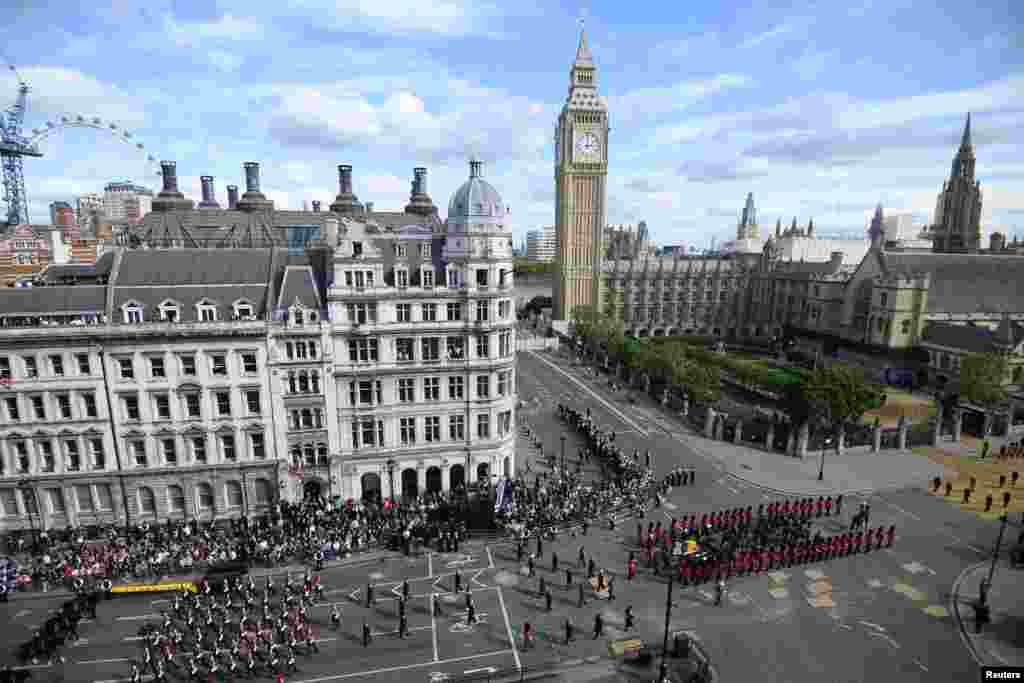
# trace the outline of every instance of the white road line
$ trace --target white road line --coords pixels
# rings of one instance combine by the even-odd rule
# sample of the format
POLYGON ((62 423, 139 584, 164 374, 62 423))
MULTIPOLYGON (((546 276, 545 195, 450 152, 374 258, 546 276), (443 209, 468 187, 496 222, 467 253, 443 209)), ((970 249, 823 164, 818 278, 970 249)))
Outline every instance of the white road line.
POLYGON ((488 558, 488 568, 493 569, 495 568, 494 559, 491 550, 490 546, 486 546, 486 551, 488 558))
POLYGON ((75 664, 84 665, 98 664, 111 663, 124 662, 131 661, 130 658, 111 658, 107 659, 83 660, 74 662, 75 664))
POLYGON ((431 617, 432 640, 433 648, 433 662, 436 663, 439 659, 438 641, 434 605, 435 595, 431 594, 428 600, 428 607, 431 617))
POLYGON ((921 517, 913 513, 906 510, 900 506, 879 496, 879 499, 890 506, 894 508, 903 514, 912 518, 918 521, 922 521, 921 517))
POLYGON ((23 609, 18 612, 14 615, 14 618, 20 618, 28 615, 31 614, 32 610, 27 609, 23 609))
MULTIPOLYGON (((383 668, 374 670, 361 671, 293 681, 293 683, 323 683, 331 681, 370 676, 408 670, 430 666, 441 665, 499 655, 507 654, 510 650, 504 649, 490 652, 443 660, 436 662, 425 662, 414 664, 383 668)), ((97 681, 96 683, 120 683, 116 681, 97 681)))
POLYGON ((533 352, 527 352, 559 373, 568 378, 582 388, 606 408, 618 417, 624 422, 640 432, 645 438, 649 434, 639 425, 627 416, 620 410, 605 400, 585 384, 546 359, 533 352))
POLYGON ((470 675, 482 673, 492 674, 497 672, 497 669, 493 667, 484 667, 464 671, 464 675, 470 675))
MULTIPOLYGON (((393 635, 398 633, 398 629, 394 629, 396 630, 377 632, 372 632, 371 635, 374 636, 393 635)), ((431 626, 424 626, 420 627, 415 627, 406 629, 410 632, 424 631, 425 630, 431 629, 431 626)))
POLYGON ((151 614, 124 616, 115 618, 118 621, 129 621, 146 620, 150 619, 159 618, 160 614, 152 613, 151 614))
POLYGON ((502 611, 506 626, 507 633, 516 665, 517 669, 521 671, 522 667, 517 647, 503 596, 503 593, 499 585, 498 590, 499 603, 502 611))
POLYGON ((428 578, 433 577, 433 570, 432 559, 433 553, 429 551, 427 556, 428 564, 428 578))
POLYGON ((171 602, 171 600, 167 599, 158 599, 150 601, 153 606, 154 605, 162 604, 166 604, 171 602))

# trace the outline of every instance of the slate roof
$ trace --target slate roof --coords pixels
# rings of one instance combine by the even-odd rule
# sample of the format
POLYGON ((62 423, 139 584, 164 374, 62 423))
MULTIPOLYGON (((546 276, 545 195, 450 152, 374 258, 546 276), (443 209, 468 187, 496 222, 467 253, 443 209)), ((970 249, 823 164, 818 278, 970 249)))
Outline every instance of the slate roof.
POLYGON ((322 306, 322 301, 312 266, 302 266, 290 265, 285 267, 283 281, 280 287, 280 295, 278 299, 278 307, 285 308, 291 306, 297 299, 303 307, 319 310, 322 306))
MULTIPOLYGON (((923 332, 923 342, 951 348, 958 349, 973 353, 982 353, 994 350, 994 344, 997 340, 996 332, 985 327, 941 322, 929 322, 923 332)), ((1024 338, 1024 329, 1019 324, 1015 324, 1015 339, 1017 344, 1024 338)))
POLYGON ((121 307, 134 301, 144 306, 143 315, 145 320, 154 321, 159 319, 159 307, 161 303, 170 300, 180 305, 180 322, 195 322, 199 320, 196 305, 205 300, 216 304, 218 313, 217 319, 222 321, 231 320, 234 313, 233 304, 243 299, 253 305, 255 315, 262 316, 267 312, 267 299, 268 283, 230 286, 185 285, 143 286, 115 287, 112 321, 122 322, 121 307))
POLYGON ((74 280, 80 283, 95 282, 100 278, 109 275, 114 259, 114 252, 107 252, 100 257, 96 263, 90 264, 73 263, 69 264, 50 264, 39 273, 38 279, 48 285, 64 283, 74 280))
POLYGON ((881 256, 883 268, 888 274, 931 274, 927 305, 929 313, 1024 312, 1024 256, 983 254, 941 254, 921 252, 883 252, 881 256))
POLYGON ((74 286, 52 286, 12 288, 4 288, 0 293, 0 315, 74 315, 103 313, 105 309, 106 286, 76 285, 74 286))
POLYGON ((272 253, 270 249, 179 249, 157 250, 126 250, 117 276, 116 287, 201 284, 207 285, 230 284, 267 284, 270 278, 272 253))

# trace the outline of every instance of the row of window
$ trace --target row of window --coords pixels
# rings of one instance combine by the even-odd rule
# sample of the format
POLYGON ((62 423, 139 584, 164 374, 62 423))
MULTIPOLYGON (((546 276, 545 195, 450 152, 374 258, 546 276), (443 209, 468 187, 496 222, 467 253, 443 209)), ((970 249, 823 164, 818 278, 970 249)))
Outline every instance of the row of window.
MULTIPOLYGON (((414 446, 420 443, 442 443, 442 416, 414 417, 398 418, 398 443, 402 446, 414 446)), ((351 426, 352 445, 354 449, 367 448, 378 448, 386 446, 384 421, 371 417, 354 420, 351 426)), ((465 415, 450 415, 447 419, 447 441, 465 441, 467 437, 465 415)), ((497 414, 495 437, 502 438, 511 432, 512 410, 508 410, 497 414)), ((491 414, 478 414, 476 418, 476 438, 492 438, 491 414)))
MULTIPOLYGON (((65 377, 73 374, 84 377, 92 376, 93 366, 90 353, 50 353, 45 356, 45 365, 41 365, 37 355, 27 354, 20 356, 20 366, 17 373, 12 356, 0 356, 0 377, 20 377, 30 379, 40 378, 43 367, 48 377, 65 377)), ((256 351, 235 351, 237 373, 249 376, 257 375, 260 370, 256 351)), ((147 365, 149 379, 167 379, 169 369, 164 355, 142 354, 147 365)), ((231 369, 228 353, 206 353, 210 376, 228 376, 231 369)), ((179 376, 198 376, 197 355, 193 353, 176 354, 179 376)), ((116 357, 118 377, 123 380, 136 379, 136 359, 132 356, 116 357)))
POLYGON ((3 397, 4 415, 8 423, 19 423, 25 414, 22 409, 26 398, 28 402, 29 420, 43 422, 53 419, 69 420, 80 419, 94 419, 99 417, 95 393, 85 392, 47 394, 43 393, 24 396, 19 394, 3 397))
MULTIPOLYGON (((442 387, 443 377, 425 377, 418 382, 422 387, 422 393, 418 395, 416 378, 397 378, 396 383, 396 398, 399 403, 413 403, 420 399, 427 401, 442 401, 442 387)), ((370 406, 385 404, 382 380, 349 381, 349 404, 353 406, 370 406)), ((462 376, 449 376, 446 383, 447 387, 446 400, 464 400, 466 396, 466 378, 462 376)), ((513 386, 513 370, 496 372, 496 396, 503 397, 511 394, 513 386)), ((492 379, 490 374, 475 375, 475 399, 491 399, 492 379)))
MULTIPOLYGON (((126 454, 131 465, 137 468, 175 466, 180 464, 211 465, 211 459, 229 464, 247 456, 253 460, 263 460, 267 457, 265 435, 261 432, 248 432, 244 440, 248 453, 240 453, 239 443, 233 433, 217 433, 214 446, 210 448, 208 434, 198 433, 182 436, 179 443, 179 435, 159 435, 150 439, 143 437, 129 437, 125 439, 126 454)), ((103 438, 98 437, 84 437, 86 448, 84 462, 80 436, 52 438, 37 437, 30 439, 13 438, 6 441, 7 455, 0 455, 0 476, 11 472, 17 474, 47 474, 106 470, 107 461, 103 438)))
POLYGON ((106 471, 107 463, 104 441, 101 436, 84 437, 86 449, 83 460, 82 438, 77 436, 64 436, 56 439, 39 437, 29 440, 15 437, 6 441, 6 453, 0 455, 0 476, 10 473, 19 474, 95 471, 106 471))
MULTIPOLYGON (((394 339, 394 357, 397 362, 432 362, 441 360, 442 340, 446 360, 462 360, 466 358, 467 339, 463 336, 449 336, 445 337, 420 337, 418 347, 420 352, 417 357, 416 337, 400 337, 394 339)), ((370 338, 352 339, 348 341, 350 363, 379 362, 379 339, 375 337, 370 338)), ((513 352, 511 330, 498 333, 498 357, 510 357, 513 352)), ((490 358, 490 335, 475 335, 476 358, 490 358)))
MULTIPOLYGON (((347 320, 354 324, 376 324, 379 320, 377 303, 350 303, 346 305, 347 320)), ((462 302, 450 302, 444 305, 445 321, 450 322, 470 321, 464 314, 466 307, 462 302)), ((423 303, 418 305, 419 317, 415 318, 416 322, 438 322, 439 303, 423 303)), ((473 321, 478 322, 489 322, 493 319, 491 301, 482 300, 475 303, 473 321)), ((396 303, 394 323, 409 323, 414 322, 412 303, 396 303)), ((499 300, 497 308, 497 320, 507 320, 511 318, 512 309, 510 300, 499 300)))
MULTIPOLYGON (((359 290, 375 287, 375 272, 369 269, 349 269, 342 272, 344 285, 359 290)), ((430 266, 421 266, 419 270, 419 286, 427 289, 436 287, 436 270, 430 266)), ((394 287, 401 289, 409 287, 412 278, 408 269, 400 266, 392 269, 394 287)), ((466 278, 461 270, 450 265, 447 270, 447 287, 460 288, 466 278)), ((473 271, 473 280, 478 288, 485 289, 491 285, 491 273, 489 269, 479 268, 473 271)), ((497 274, 497 286, 507 286, 511 284, 511 272, 505 269, 500 269, 497 274)), ((357 257, 362 255, 361 243, 353 242, 353 256, 357 257)), ((404 249, 404 244, 395 247, 404 249)))
MULTIPOLYGON (((65 377, 73 373, 78 376, 91 376, 93 371, 90 353, 67 354, 63 353, 51 353, 46 355, 41 365, 37 355, 24 355, 20 356, 21 369, 17 376, 25 378, 37 378, 41 376, 41 369, 45 368, 48 377, 65 377), (69 354, 71 360, 69 364, 69 354)), ((11 356, 0 356, 0 377, 15 377, 15 365, 11 356)))
MULTIPOLYGON (((620 284, 625 288, 638 288, 653 289, 656 283, 664 288, 670 288, 678 286, 684 289, 699 289, 702 285, 700 280, 696 278, 683 279, 645 280, 626 279, 621 281, 610 279, 606 281, 609 289, 616 289, 620 284)), ((728 278, 719 280, 712 278, 704 278, 703 286, 707 288, 714 288, 716 281, 721 289, 730 289, 733 285, 733 280, 728 278)))
MULTIPOLYGON (((25 514, 34 515, 39 514, 39 502, 43 504, 49 514, 63 515, 68 513, 68 503, 65 490, 61 488, 48 488, 40 490, 43 501, 37 501, 35 491, 7 489, 0 490, 0 509, 5 517, 17 518, 25 514)), ((246 495, 240 482, 231 480, 223 483, 220 503, 216 500, 215 489, 211 484, 204 482, 196 484, 193 492, 195 508, 204 513, 226 510, 240 510, 245 505, 246 495)), ((135 492, 136 504, 140 513, 157 515, 161 506, 169 513, 186 513, 186 500, 184 488, 176 484, 170 484, 163 488, 160 504, 152 487, 140 486, 135 492)), ((98 513, 112 512, 114 508, 113 492, 110 484, 83 484, 70 487, 67 491, 71 494, 77 513, 98 513)), ((269 480, 261 478, 252 481, 253 505, 266 506, 273 502, 273 488, 269 480)))
POLYGON ((319 370, 293 370, 288 372, 283 379, 284 390, 286 394, 319 394, 321 390, 319 370))
MULTIPOLYGON (((189 419, 202 419, 205 415, 218 418, 229 418, 238 416, 234 407, 233 390, 227 389, 209 390, 210 397, 204 408, 203 391, 189 391, 179 392, 177 400, 172 400, 170 392, 149 392, 149 413, 147 417, 151 421, 189 419), (177 403, 177 411, 171 408, 177 403)), ((131 422, 138 422, 143 420, 139 395, 133 394, 121 393, 122 419, 131 422)), ((243 403, 245 416, 258 416, 263 414, 260 389, 256 388, 245 388, 240 390, 243 403)))
POLYGON ((318 359, 318 346, 316 342, 311 340, 297 340, 295 341, 288 341, 284 342, 285 358, 290 361, 297 360, 305 360, 309 359, 314 360, 318 359))
MULTIPOLYGON (((677 315, 675 308, 662 308, 652 307, 635 309, 632 313, 632 319, 635 321, 654 320, 677 317, 684 318, 697 318, 702 316, 707 317, 711 315, 713 311, 709 308, 700 308, 694 305, 688 306, 679 306, 677 315)), ((628 318, 628 315, 623 317, 628 318)))
MULTIPOLYGON (((203 354, 209 375, 216 377, 228 377, 233 369, 237 375, 254 376, 259 373, 258 357, 255 350, 237 351, 231 355, 225 352, 207 352, 203 354), (233 368, 231 362, 233 358, 235 363, 233 368)), ((168 367, 164 355, 143 354, 148 369, 149 379, 160 380, 168 378, 168 367)), ((177 369, 179 376, 190 377, 198 377, 197 354, 175 354, 177 361, 177 369)), ((122 380, 132 380, 136 378, 135 357, 116 357, 118 368, 118 378, 122 380)))
MULTIPOLYGON (((177 322, 181 320, 183 305, 173 300, 165 300, 158 305, 148 318, 149 321, 177 322)), ((146 306, 138 301, 128 301, 121 306, 123 322, 131 324, 141 323, 147 320, 145 312, 146 306)), ((218 320, 220 307, 218 303, 209 299, 203 299, 194 305, 196 314, 195 319, 204 322, 214 322, 218 320)), ((232 320, 256 320, 255 305, 251 302, 243 299, 234 302, 231 306, 232 310, 232 320)))

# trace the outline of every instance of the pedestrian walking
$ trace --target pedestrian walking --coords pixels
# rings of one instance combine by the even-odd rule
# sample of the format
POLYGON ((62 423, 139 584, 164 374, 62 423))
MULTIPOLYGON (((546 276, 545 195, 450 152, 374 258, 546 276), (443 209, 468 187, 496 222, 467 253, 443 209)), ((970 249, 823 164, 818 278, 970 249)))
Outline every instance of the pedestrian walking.
POLYGON ((408 623, 406 615, 404 613, 400 615, 398 627, 398 637, 403 639, 407 636, 408 632, 408 623))
POLYGON ((573 581, 573 577, 571 568, 567 567, 565 571, 566 581, 566 588, 571 587, 573 581))
POLYGON ((362 640, 364 648, 368 647, 370 643, 372 638, 371 631, 365 620, 362 625, 362 640))
POLYGON ((595 614, 594 622, 593 639, 597 639, 603 635, 604 623, 603 616, 599 613, 595 614))
POLYGON ((627 606, 625 613, 625 620, 624 629, 627 631, 634 629, 634 617, 633 610, 632 606, 627 606))
POLYGON ((544 594, 545 602, 545 607, 547 612, 552 612, 552 595, 550 591, 546 591, 544 594))
POLYGON ((370 607, 375 604, 374 597, 374 587, 372 583, 368 583, 366 590, 366 607, 370 607))
POLYGON ((614 584, 614 579, 609 579, 607 582, 607 586, 608 600, 613 602, 615 599, 614 584))
MULTIPOLYGON (((527 563, 528 571, 528 576, 531 577, 535 576, 535 564, 532 555, 528 560, 528 565, 527 563)), ((458 592, 458 589, 455 590, 458 592)))
MULTIPOLYGON (((462 579, 461 574, 457 568, 454 574, 454 592, 456 593, 461 592, 462 586, 462 579)), ((531 562, 532 564, 532 557, 531 562)))
POLYGON ((578 585, 578 608, 583 608, 585 604, 585 599, 584 586, 582 582, 578 585))
POLYGON ((564 623, 565 641, 565 645, 569 645, 573 638, 573 624, 567 616, 564 623))
POLYGON ((726 587, 724 580, 720 579, 719 580, 716 585, 715 606, 721 606, 726 587))
POLYGON ((551 568, 552 573, 558 573, 558 557, 557 552, 553 552, 552 555, 552 570, 551 568))

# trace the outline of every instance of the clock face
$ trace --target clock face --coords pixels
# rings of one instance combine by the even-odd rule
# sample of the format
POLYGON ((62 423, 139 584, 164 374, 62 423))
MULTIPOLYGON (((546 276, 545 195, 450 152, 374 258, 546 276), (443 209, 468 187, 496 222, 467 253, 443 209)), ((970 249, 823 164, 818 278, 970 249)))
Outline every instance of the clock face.
POLYGON ((586 133, 578 138, 576 145, 579 152, 588 155, 595 155, 598 153, 600 144, 596 135, 592 133, 586 133))

